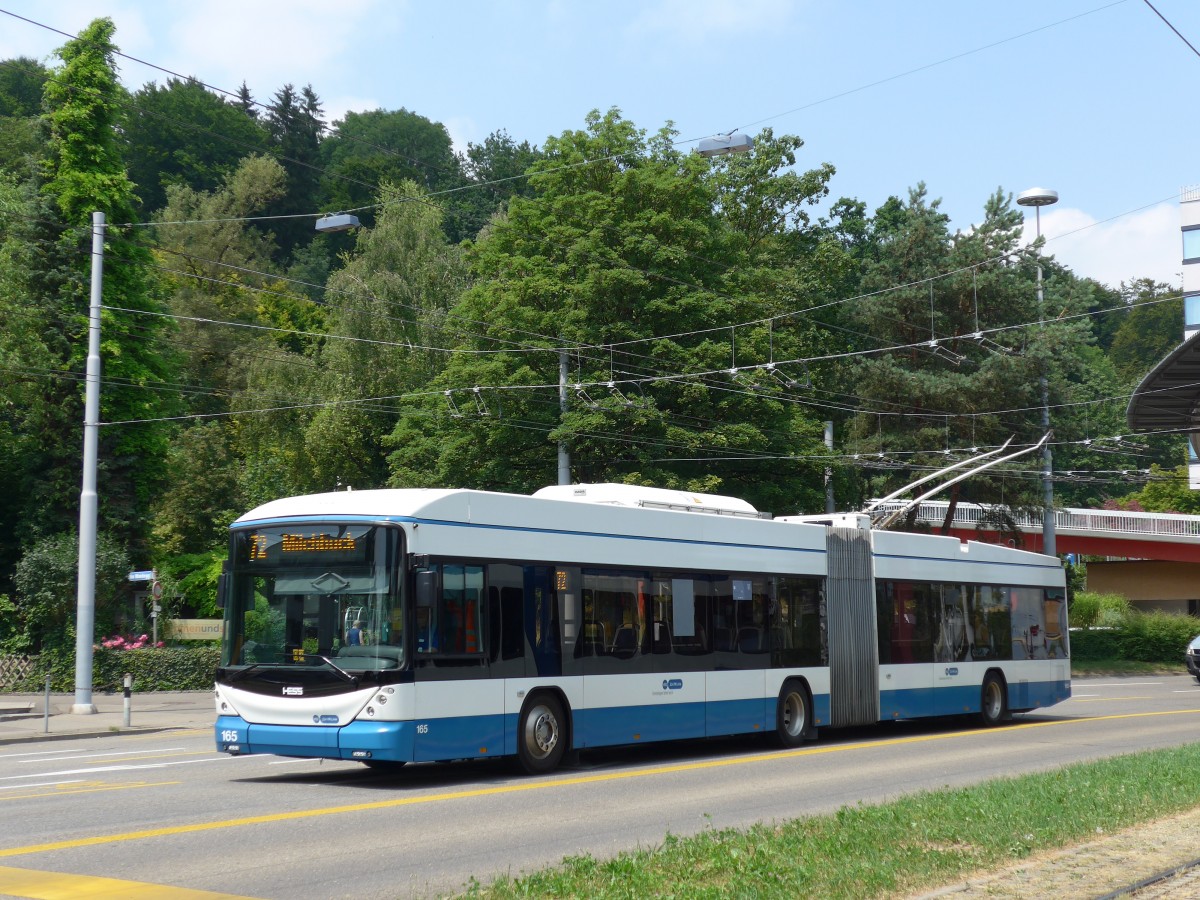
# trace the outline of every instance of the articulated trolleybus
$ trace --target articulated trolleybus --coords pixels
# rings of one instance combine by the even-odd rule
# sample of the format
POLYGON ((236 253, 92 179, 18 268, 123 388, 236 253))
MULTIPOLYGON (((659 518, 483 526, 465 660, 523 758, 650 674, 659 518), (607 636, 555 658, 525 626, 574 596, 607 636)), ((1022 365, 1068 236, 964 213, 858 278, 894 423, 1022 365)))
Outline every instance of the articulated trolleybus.
POLYGON ((975 714, 988 726, 1070 697, 1064 573, 1054 557, 955 538, 871 530, 865 515, 771 518, 738 499, 630 486, 597 484, 550 487, 528 496, 461 490, 410 489, 343 492, 270 501, 232 525, 230 562, 222 593, 225 627, 216 687, 216 742, 221 752, 362 761, 371 766, 510 755, 530 774, 552 770, 568 751, 656 741, 774 732, 786 747, 816 738, 818 729, 949 714, 975 714))

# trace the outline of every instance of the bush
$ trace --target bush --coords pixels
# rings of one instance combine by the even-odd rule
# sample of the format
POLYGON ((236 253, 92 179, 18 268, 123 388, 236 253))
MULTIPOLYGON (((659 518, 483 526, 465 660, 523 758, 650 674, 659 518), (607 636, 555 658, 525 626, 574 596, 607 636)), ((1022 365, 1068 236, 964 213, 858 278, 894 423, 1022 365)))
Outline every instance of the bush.
POLYGON ((1121 649, 1121 638, 1119 632, 1114 629, 1096 630, 1092 629, 1072 630, 1070 637, 1070 649, 1072 660, 1093 662, 1122 658, 1121 649))
POLYGON ((1200 621, 1191 616, 1157 612, 1132 614, 1121 628, 1120 653, 1121 658, 1135 661, 1180 663, 1190 640, 1200 632, 1200 621))
POLYGON ((1069 620, 1071 625, 1079 628, 1120 627, 1133 612, 1130 601, 1121 594, 1104 594, 1083 591, 1075 594, 1069 610, 1069 620))
MULTIPOLYGON (((123 691, 124 674, 131 673, 134 692, 212 690, 215 671, 219 663, 220 649, 215 644, 191 647, 146 648, 134 650, 97 648, 93 651, 92 690, 103 692, 123 691)), ((73 652, 44 652, 35 658, 32 668, 20 682, 3 687, 8 692, 37 692, 43 690, 46 674, 51 675, 51 689, 56 692, 70 692, 75 690, 75 657, 73 652)))

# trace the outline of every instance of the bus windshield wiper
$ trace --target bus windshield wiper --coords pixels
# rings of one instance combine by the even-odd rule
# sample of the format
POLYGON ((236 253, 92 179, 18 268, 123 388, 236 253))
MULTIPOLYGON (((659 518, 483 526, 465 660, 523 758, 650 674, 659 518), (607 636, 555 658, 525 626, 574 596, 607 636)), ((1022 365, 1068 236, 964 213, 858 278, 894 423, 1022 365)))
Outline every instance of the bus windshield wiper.
POLYGON ((348 683, 357 686, 360 680, 357 676, 353 676, 333 662, 329 657, 319 655, 314 657, 305 657, 308 658, 315 658, 320 660, 332 668, 338 676, 345 680, 348 683))
POLYGON ((227 683, 234 683, 248 677, 251 672, 262 667, 262 663, 255 663, 237 671, 229 672, 227 679, 227 683))

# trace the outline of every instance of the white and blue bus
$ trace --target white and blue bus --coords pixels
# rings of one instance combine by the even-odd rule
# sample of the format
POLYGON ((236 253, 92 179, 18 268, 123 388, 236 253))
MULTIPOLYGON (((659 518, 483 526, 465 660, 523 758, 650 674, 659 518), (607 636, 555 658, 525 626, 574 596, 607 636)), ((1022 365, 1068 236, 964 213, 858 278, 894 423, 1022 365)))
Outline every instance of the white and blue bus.
POLYGON ((406 489, 330 493, 270 501, 232 525, 230 560, 222 591, 225 627, 216 687, 216 743, 223 752, 353 760, 376 765, 513 755, 530 774, 552 770, 569 750, 772 731, 786 747, 816 738, 818 729, 951 714, 975 714, 988 725, 1070 697, 1064 572, 1056 558, 957 538, 871 530, 865 515, 772 518, 737 499, 623 485, 576 485, 546 488, 530 496, 467 490, 406 489))

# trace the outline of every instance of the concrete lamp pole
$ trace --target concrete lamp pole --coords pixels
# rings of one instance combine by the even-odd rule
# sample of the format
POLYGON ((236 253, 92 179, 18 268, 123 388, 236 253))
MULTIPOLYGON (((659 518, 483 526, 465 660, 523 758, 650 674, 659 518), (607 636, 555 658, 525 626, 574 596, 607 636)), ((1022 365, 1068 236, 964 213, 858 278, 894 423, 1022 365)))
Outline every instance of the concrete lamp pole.
MULTIPOLYGON (((1043 554, 1056 556, 1055 518, 1053 488, 1053 468, 1051 443, 1048 439, 1042 449, 1043 513, 1043 554)), ((1059 200, 1057 191, 1041 188, 1032 188, 1017 195, 1017 205, 1034 207, 1036 217, 1036 232, 1039 242, 1041 237, 1040 222, 1040 207, 1054 204, 1059 200)), ((1050 416, 1048 382, 1045 363, 1040 366, 1039 379, 1042 405, 1041 422, 1044 434, 1050 431, 1050 416)), ((1038 309, 1043 329, 1045 318, 1044 311, 1043 272, 1039 251, 1037 270, 1037 287, 1038 309)))
POLYGON ((77 595, 75 693, 71 713, 76 714, 95 714, 97 710, 92 701, 93 649, 95 618, 96 554, 98 506, 97 480, 100 385, 100 340, 105 214, 98 211, 92 215, 92 247, 87 361, 86 366, 83 463, 80 511, 77 595))

